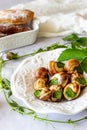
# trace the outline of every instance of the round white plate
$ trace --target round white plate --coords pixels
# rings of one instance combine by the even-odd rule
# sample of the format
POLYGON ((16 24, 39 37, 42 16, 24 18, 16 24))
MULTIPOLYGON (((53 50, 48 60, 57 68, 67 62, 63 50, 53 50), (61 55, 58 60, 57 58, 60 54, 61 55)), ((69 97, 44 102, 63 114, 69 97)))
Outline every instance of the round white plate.
POLYGON ((30 108, 34 110, 39 113, 57 113, 69 115, 76 114, 82 111, 87 108, 87 87, 83 90, 80 96, 76 99, 71 101, 53 102, 49 102, 40 100, 36 98, 35 97, 33 93, 34 91, 34 87, 33 89, 35 78, 35 72, 37 69, 38 68, 44 66, 42 67, 47 67, 47 65, 50 60, 55 60, 55 62, 60 54, 64 49, 56 49, 51 51, 40 53, 34 56, 32 56, 26 59, 21 63, 12 76, 11 81, 11 88, 14 95, 18 98, 25 102, 26 105, 30 108))

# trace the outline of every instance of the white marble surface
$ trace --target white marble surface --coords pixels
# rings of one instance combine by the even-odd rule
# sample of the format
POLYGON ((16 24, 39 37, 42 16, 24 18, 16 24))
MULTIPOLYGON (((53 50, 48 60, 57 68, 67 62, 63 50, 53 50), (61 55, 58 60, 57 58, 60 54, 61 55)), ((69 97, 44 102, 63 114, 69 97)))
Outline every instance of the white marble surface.
MULTIPOLYGON (((74 125, 62 124, 52 123, 48 124, 50 123, 46 123, 39 121, 33 120, 32 117, 26 116, 21 115, 13 111, 10 111, 10 109, 4 98, 2 93, 0 91, 0 130, 21 130, 19 129, 24 130, 24 129, 27 130, 87 130, 87 120, 80 122, 74 125)), ((20 54, 24 53, 31 52, 31 51, 43 46, 45 46, 52 43, 59 41, 57 39, 59 38, 53 38, 47 39, 41 38, 43 39, 38 39, 35 45, 34 43, 33 45, 28 47, 29 46, 20 49, 16 49, 15 52, 18 52, 20 54)), ((84 111, 76 115, 72 116, 65 116, 57 114, 50 114, 48 115, 49 117, 51 119, 60 119, 64 120, 72 118, 73 119, 77 119, 85 115, 87 115, 87 110, 84 111)), ((29 0, 4 0, 3 1, 1 0, 0 3, 0 9, 8 8, 9 7, 15 4, 20 3, 20 2, 21 1, 21 3, 24 2, 28 2, 29 0)), ((11 70, 15 69, 18 65, 20 62, 21 61, 17 61, 15 62, 9 62, 6 66, 5 64, 5 68, 4 72, 6 77, 10 78, 11 76, 10 74, 11 70)), ((44 115, 42 116, 48 116, 46 115, 44 115)), ((20 100, 19 102, 21 102, 20 100)))

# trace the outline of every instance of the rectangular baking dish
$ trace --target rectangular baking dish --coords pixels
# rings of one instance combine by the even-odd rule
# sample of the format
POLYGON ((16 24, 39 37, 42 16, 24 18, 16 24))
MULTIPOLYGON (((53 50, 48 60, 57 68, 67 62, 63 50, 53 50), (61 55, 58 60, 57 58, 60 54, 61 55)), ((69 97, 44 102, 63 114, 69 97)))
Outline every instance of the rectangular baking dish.
POLYGON ((10 35, 0 38, 0 52, 8 50, 13 49, 20 47, 21 47, 32 44, 36 41, 37 36, 39 28, 38 25, 38 23, 35 19, 33 22, 33 30, 23 32, 10 35))

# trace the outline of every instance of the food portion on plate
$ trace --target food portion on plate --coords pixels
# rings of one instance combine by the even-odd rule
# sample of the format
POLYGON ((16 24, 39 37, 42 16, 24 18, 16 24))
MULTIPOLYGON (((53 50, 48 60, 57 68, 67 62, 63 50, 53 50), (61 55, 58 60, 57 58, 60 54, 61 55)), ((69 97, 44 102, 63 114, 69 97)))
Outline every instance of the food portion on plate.
MULTIPOLYGON (((76 44, 74 45, 76 45, 74 49, 71 47, 66 45, 66 49, 65 46, 61 45, 60 44, 58 49, 58 45, 50 46, 52 47, 47 47, 47 51, 44 49, 40 49, 36 55, 29 57, 22 62, 16 70, 12 76, 11 81, 11 88, 13 93, 17 98, 22 100, 27 106, 37 112, 42 113, 60 113, 70 115, 78 113, 87 108, 87 80, 84 75, 85 69, 85 65, 87 61, 87 59, 83 60, 87 55, 87 50, 86 48, 82 48, 76 44), (83 68, 83 71, 80 69, 83 68)), ((68 37, 69 41, 73 39, 77 41, 77 39, 83 40, 85 38, 74 37, 77 35, 71 35, 68 37)))
POLYGON ((13 34, 21 32, 28 31, 32 29, 32 23, 34 16, 34 12, 30 11, 31 10, 21 9, 23 10, 19 9, 10 9, 8 10, 1 10, 0 13, 0 37, 2 37, 13 34))
POLYGON ((77 79, 84 78, 83 74, 78 73, 76 69, 79 65, 81 63, 77 60, 75 59, 71 59, 67 61, 66 60, 65 65, 63 62, 61 67, 58 66, 61 64, 55 61, 49 61, 48 66, 47 64, 47 68, 43 67, 38 68, 35 73, 35 76, 36 80, 34 84, 34 89, 35 89, 34 93, 35 97, 42 100, 47 101, 58 102, 63 100, 61 99, 71 100, 77 98, 79 95, 80 97, 81 92, 83 88, 83 86, 86 87, 86 85, 82 85, 77 82, 77 79))

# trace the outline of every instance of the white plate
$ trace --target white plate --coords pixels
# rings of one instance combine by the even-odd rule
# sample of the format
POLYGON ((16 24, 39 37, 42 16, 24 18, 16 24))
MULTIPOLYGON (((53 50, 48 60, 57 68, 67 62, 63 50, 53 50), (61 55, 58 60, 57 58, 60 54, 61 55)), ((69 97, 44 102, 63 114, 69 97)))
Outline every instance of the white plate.
POLYGON ((35 20, 33 22, 33 30, 23 32, 14 34, 0 38, 0 51, 4 51, 16 48, 28 45, 33 44, 36 40, 39 28, 38 23, 38 22, 39 21, 35 20))
POLYGON ((34 86, 35 77, 34 73, 37 69, 39 67, 44 66, 42 67, 47 67, 47 65, 50 60, 55 60, 55 62, 60 54, 64 49, 57 49, 52 51, 46 52, 44 52, 28 58, 23 61, 16 70, 12 76, 11 81, 11 88, 14 95, 18 98, 25 102, 26 105, 30 108, 34 110, 39 113, 58 113, 70 115, 78 113, 87 108, 87 88, 84 89, 81 94, 77 99, 71 101, 67 101, 54 103, 52 102, 42 101, 36 98, 35 97, 33 93, 34 91, 33 85, 34 86))

